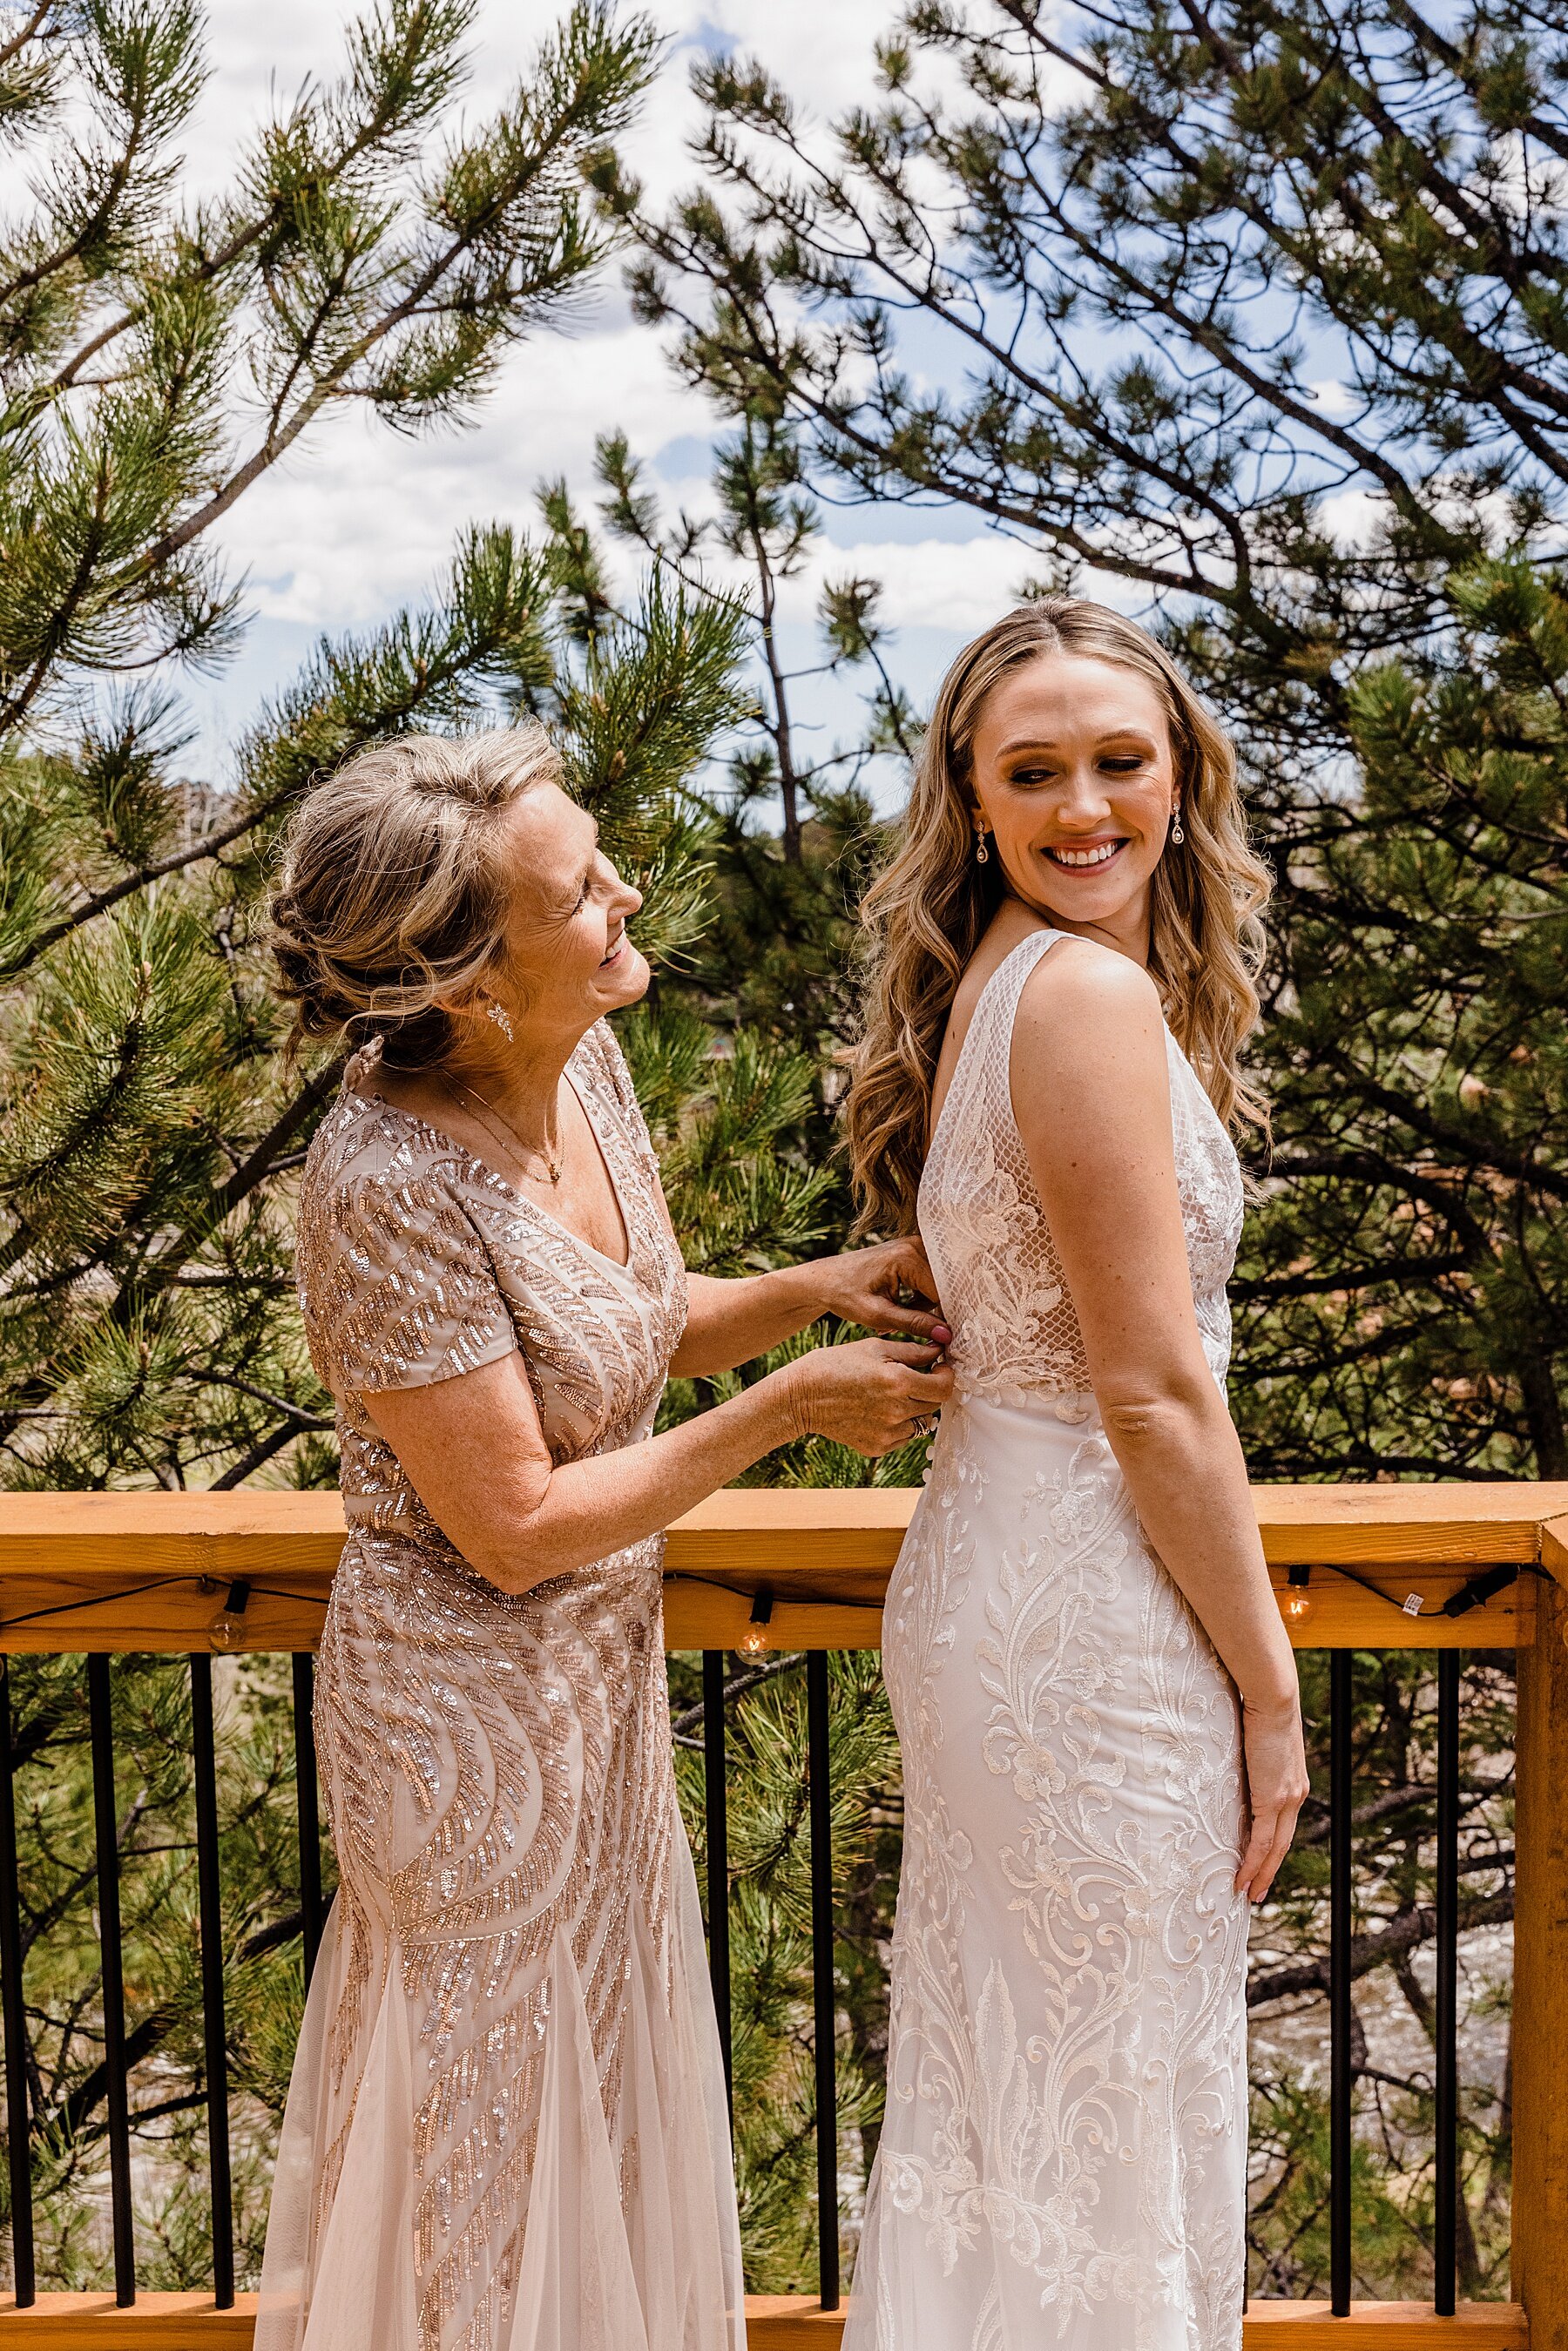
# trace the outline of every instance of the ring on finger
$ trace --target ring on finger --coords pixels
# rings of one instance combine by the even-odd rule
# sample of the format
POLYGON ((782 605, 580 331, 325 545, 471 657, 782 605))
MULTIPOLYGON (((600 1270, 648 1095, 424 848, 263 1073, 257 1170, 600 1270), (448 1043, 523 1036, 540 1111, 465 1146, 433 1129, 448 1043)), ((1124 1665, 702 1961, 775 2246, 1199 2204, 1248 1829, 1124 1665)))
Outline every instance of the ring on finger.
POLYGON ((926 1437, 934 1433, 937 1426, 939 1416, 936 1414, 916 1416, 910 1424, 911 1435, 917 1437, 926 1437))

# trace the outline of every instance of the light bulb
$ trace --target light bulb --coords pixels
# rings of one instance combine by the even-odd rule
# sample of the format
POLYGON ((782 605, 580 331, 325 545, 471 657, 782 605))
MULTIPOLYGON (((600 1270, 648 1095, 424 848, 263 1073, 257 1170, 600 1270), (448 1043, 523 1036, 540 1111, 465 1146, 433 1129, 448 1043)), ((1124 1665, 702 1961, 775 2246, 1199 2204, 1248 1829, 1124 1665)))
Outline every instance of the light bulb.
POLYGON ((249 1580, 240 1579, 230 1583, 223 1606, 214 1618, 209 1630, 209 1641, 212 1651, 221 1654, 232 1652, 244 1645, 246 1632, 245 1617, 250 1595, 249 1580))
POLYGON ((1281 1603, 1282 1613, 1287 1622, 1293 1625, 1301 1625, 1313 1614, 1314 1604, 1307 1590, 1311 1573, 1310 1566, 1291 1566, 1288 1572, 1288 1588, 1281 1603))
POLYGON ((747 1625, 740 1637, 738 1647, 739 1654, 750 1659, 758 1658, 767 1653, 770 1646, 768 1631, 773 1607, 773 1597, 769 1589, 762 1587, 754 1597, 747 1625))

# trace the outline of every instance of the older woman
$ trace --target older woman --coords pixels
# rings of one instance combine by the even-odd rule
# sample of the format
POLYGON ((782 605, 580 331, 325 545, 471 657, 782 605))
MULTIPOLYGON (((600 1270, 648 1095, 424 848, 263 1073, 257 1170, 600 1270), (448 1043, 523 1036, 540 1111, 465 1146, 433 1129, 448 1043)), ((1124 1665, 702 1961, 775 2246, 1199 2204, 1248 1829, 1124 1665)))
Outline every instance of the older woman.
POLYGON ((348 1534, 322 1641, 315 1720, 341 1884, 307 2010, 283 2132, 263 2279, 257 2351, 726 2351, 744 2341, 735 2199, 694 1875, 675 1805, 664 1684, 660 1529, 793 1435, 817 1430, 874 1456, 905 1438, 946 1396, 943 1327, 898 1296, 929 1278, 913 1242, 729 1283, 685 1274, 647 1134, 605 1015, 643 995, 649 972, 626 927, 641 902, 600 849, 593 820, 561 790, 549 738, 535 726, 458 741, 412 738, 359 756, 303 805, 275 904, 275 953, 301 1033, 365 1040, 308 1155, 299 1204, 299 1283, 312 1358, 338 1402, 348 1534), (827 1311, 904 1336, 817 1351, 677 1429, 649 1435, 666 1373, 710 1374, 751 1359, 827 1311))

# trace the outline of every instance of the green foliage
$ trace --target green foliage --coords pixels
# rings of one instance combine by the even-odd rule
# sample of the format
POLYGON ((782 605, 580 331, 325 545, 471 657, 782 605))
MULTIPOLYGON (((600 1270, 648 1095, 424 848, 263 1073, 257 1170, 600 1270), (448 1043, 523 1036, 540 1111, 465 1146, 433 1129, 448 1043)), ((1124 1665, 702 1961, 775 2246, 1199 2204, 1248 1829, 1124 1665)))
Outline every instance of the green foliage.
POLYGON ((1493 538, 1539 530, 1563 481, 1563 359, 1568 337, 1557 251, 1563 23, 1552 8, 1520 28, 1479 5, 1438 26, 1389 0, 1244 0, 1175 16, 1155 0, 1047 13, 1029 0, 915 0, 868 62, 866 99, 818 127, 757 59, 720 53, 693 72, 706 115, 702 182, 662 217, 637 214, 645 248, 633 279, 643 314, 674 329, 679 364, 706 390, 807 425, 815 464, 844 496, 958 501, 1078 570, 1122 575, 1163 600, 1193 659, 1290 760, 1333 735, 1350 660, 1419 641, 1440 618, 1442 574, 1493 538))
POLYGON ((721 1052, 712 1031, 692 1012, 677 1005, 635 1012, 618 1029, 661 1160, 667 1201, 691 1271, 731 1279, 814 1253, 830 1229, 823 1205, 835 1187, 831 1171, 810 1165, 791 1145, 810 1110, 814 1069, 809 1059, 741 1030, 721 1052))
MULTIPOLYGON (((138 2277, 149 2289, 197 2288, 211 2281, 211 2224, 205 2178, 204 2052, 192 1788, 190 1678, 184 1659, 119 1658, 111 1667, 128 2048, 141 2092, 133 2100, 139 2158, 156 2190, 138 2199, 138 2277)), ((93 1901, 94 1838, 83 1659, 37 1656, 8 1660, 23 1878, 22 1936, 31 2026, 36 2216, 40 2274, 57 2287, 86 2289, 104 2281, 104 2246, 96 2189, 106 2161, 100 1955, 93 1901)), ((302 2001, 292 1719, 284 1661, 264 1658, 215 1666, 219 1813, 225 1876, 225 2004, 233 2094, 236 2231, 240 2262, 251 2275, 258 2267, 269 2187, 271 2149, 302 2001)))
POLYGON ((1456 633, 1439 657, 1378 664, 1359 673, 1348 698, 1348 727, 1364 784, 1357 802, 1300 862, 1268 1043, 1275 1081, 1276 1147, 1267 1207, 1243 1273, 1239 1388, 1251 1458, 1276 1474, 1311 1474, 1319 1464, 1498 1476, 1568 1470, 1562 1402, 1568 1388, 1568 904, 1559 843, 1568 827, 1568 607, 1552 579, 1511 559, 1471 566, 1449 583, 1456 633))
MULTIPOLYGON (((761 1674, 741 1672, 728 1687, 733 2055, 737 2173, 749 2291, 814 2293, 817 2278, 809 1802, 804 1659, 771 1659, 761 1674)), ((883 1987, 898 1848, 887 1827, 897 1808, 897 1746, 876 1656, 847 1651, 831 1659, 829 1719, 832 1809, 835 1971, 841 2004, 837 2053, 841 2158, 867 2164, 882 2113, 882 2046, 865 2032, 875 2004, 860 1998, 867 1975, 883 1987)), ((672 1659, 672 1699, 678 1725, 677 1778, 699 1871, 706 1872, 704 1780, 693 1729, 702 1719, 701 1702, 681 1707, 696 1661, 672 1659)))
MULTIPOLYGON (((878 841, 867 785, 874 763, 906 760, 920 738, 918 723, 886 668, 887 632, 877 617, 878 582, 855 576, 824 581, 816 615, 822 658, 793 668, 784 656, 778 613, 779 585, 801 572, 821 535, 819 508, 807 491, 802 441, 765 397, 741 408, 734 430, 716 444, 710 512, 664 517, 623 434, 604 434, 597 445, 601 517, 611 537, 695 580, 706 560, 747 581, 744 603, 755 698, 729 738, 727 783, 714 836, 716 904, 695 982, 704 1012, 727 1025, 745 1024, 831 1059, 855 1033, 854 914, 878 841), (809 757, 803 704, 821 679, 852 674, 865 682, 860 730, 853 739, 809 757)), ((559 561, 577 579, 584 612, 609 609, 609 555, 557 490, 546 501, 559 561)), ((827 1146, 830 1081, 818 1093, 817 1147, 827 1146)))

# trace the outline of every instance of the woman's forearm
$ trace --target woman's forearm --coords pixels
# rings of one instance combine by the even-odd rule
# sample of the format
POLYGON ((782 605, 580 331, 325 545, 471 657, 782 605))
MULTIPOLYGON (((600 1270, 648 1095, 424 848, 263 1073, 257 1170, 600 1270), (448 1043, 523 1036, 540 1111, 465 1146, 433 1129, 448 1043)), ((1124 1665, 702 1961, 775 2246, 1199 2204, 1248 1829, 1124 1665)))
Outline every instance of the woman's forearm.
POLYGON ((710 1377, 753 1360, 810 1325, 825 1311, 826 1301, 819 1260, 731 1280, 688 1274, 689 1313, 682 1342, 672 1361, 671 1372, 676 1377, 710 1377))
POLYGON ((483 1533, 464 1542, 452 1526, 444 1530, 476 1568, 502 1589, 516 1595, 651 1536, 801 1431, 794 1384, 788 1372, 770 1375, 738 1395, 647 1441, 550 1469, 536 1501, 523 1487, 511 1511, 487 1509, 483 1533))
POLYGON ((1293 1656, 1269 1578, 1239 1442, 1218 1390, 1213 1395, 1102 1403, 1106 1430, 1149 1541, 1194 1609, 1248 1705, 1265 1709, 1294 1704, 1297 1687, 1293 1656))
POLYGON ((409 1388, 361 1392, 361 1400, 434 1522, 462 1555, 498 1587, 516 1593, 599 1560, 659 1531, 782 1444, 810 1433, 823 1434, 873 1458, 906 1441, 913 1424, 943 1405, 951 1392, 951 1373, 935 1364, 931 1343, 871 1339, 816 1351, 769 1374, 742 1393, 652 1438, 558 1465, 551 1458, 523 1357, 515 1352, 469 1373, 409 1388))

